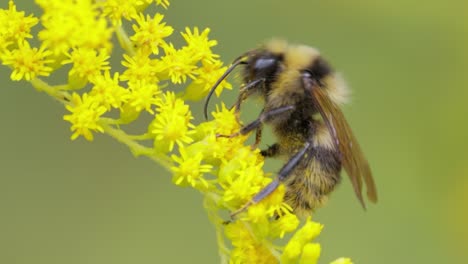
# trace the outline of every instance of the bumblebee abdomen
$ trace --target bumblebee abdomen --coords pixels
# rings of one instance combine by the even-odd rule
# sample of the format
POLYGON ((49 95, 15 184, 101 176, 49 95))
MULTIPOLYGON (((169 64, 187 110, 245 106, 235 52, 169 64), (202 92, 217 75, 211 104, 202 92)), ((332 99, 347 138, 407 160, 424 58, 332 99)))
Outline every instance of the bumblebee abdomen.
MULTIPOLYGON (((308 134, 310 136, 309 141, 313 141, 313 147, 304 156, 301 162, 284 182, 286 189, 285 200, 294 210, 299 215, 307 215, 315 209, 322 206, 326 201, 328 196, 341 181, 340 172, 342 166, 338 150, 335 149, 331 139, 331 135, 324 125, 319 121, 314 121, 313 127, 308 134)), ((296 145, 301 141, 288 140, 289 144, 282 144, 283 152, 295 152, 294 147, 290 147, 296 145)))
POLYGON ((308 215, 317 208, 321 207, 326 201, 329 195, 339 183, 341 179, 340 175, 341 165, 336 155, 325 149, 314 150, 315 154, 313 158, 309 156, 305 157, 301 165, 302 167, 297 168, 284 183, 286 187, 286 191, 284 200, 291 206, 296 214, 301 215, 308 215))

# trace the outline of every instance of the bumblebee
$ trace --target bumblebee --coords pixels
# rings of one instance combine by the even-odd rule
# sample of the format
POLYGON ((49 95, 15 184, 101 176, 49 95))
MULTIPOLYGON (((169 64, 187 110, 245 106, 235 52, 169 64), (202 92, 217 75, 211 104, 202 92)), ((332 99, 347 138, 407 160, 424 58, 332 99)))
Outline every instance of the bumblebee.
POLYGON ((247 52, 238 57, 214 85, 206 99, 204 113, 206 118, 208 103, 217 86, 239 65, 243 66, 242 78, 243 82, 235 107, 239 112, 243 101, 252 96, 260 97, 263 101, 264 105, 259 117, 241 128, 239 132, 228 136, 244 135, 256 131, 256 146, 261 140, 262 128, 264 124, 271 126, 278 142, 261 151, 263 157, 281 158, 286 161, 273 181, 252 198, 250 202, 233 214, 241 212, 251 204, 259 202, 271 193, 282 183, 287 187, 284 199, 291 207, 297 215, 306 216, 324 204, 330 194, 341 181, 340 172, 343 167, 351 182, 358 200, 365 210, 365 202, 362 194, 363 184, 366 185, 368 199, 372 202, 377 202, 377 192, 369 165, 357 141, 340 108, 347 101, 348 91, 343 80, 322 57, 316 49, 303 45, 292 45, 280 40, 273 40, 259 48, 247 52))

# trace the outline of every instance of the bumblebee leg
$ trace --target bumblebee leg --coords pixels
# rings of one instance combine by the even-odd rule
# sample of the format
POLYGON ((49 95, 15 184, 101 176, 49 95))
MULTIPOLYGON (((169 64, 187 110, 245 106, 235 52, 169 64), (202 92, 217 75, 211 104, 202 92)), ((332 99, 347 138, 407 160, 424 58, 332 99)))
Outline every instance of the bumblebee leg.
POLYGON ((261 155, 264 157, 274 157, 278 155, 280 150, 279 147, 280 147, 278 143, 276 143, 270 146, 266 149, 261 151, 261 155))
POLYGON ((306 153, 306 152, 312 148, 312 143, 310 142, 306 142, 302 148, 295 154, 290 159, 281 169, 278 173, 278 174, 277 178, 281 181, 282 181, 287 178, 290 174, 296 167, 302 159, 306 153))
POLYGON ((259 125, 261 126, 257 127, 255 137, 255 141, 253 145, 251 146, 252 150, 256 149, 261 141, 263 128, 263 125, 259 125))
POLYGON ((270 110, 267 112, 262 112, 258 118, 250 123, 241 128, 240 131, 230 135, 216 135, 219 137, 224 137, 231 138, 240 135, 245 135, 257 128, 267 121, 280 114, 282 114, 292 110, 296 107, 292 105, 288 105, 290 106, 285 106, 277 108, 270 110))
POLYGON ((306 153, 312 146, 311 142, 306 142, 304 146, 284 165, 278 173, 278 176, 269 184, 257 193, 248 203, 238 210, 231 214, 231 218, 234 218, 238 214, 246 210, 250 205, 255 204, 259 202, 265 198, 275 190, 276 190, 280 183, 289 176, 291 172, 295 169, 306 153))
POLYGON ((262 112, 258 118, 240 129, 239 133, 243 135, 244 135, 250 132, 258 127, 262 124, 276 116, 290 111, 294 109, 296 107, 292 105, 289 106, 285 106, 273 109, 266 112, 262 112))
MULTIPOLYGON (((251 146, 252 150, 256 149, 261 141, 262 136, 263 126, 261 123, 256 129, 255 140, 254 144, 251 146)), ((260 114, 261 116, 264 112, 264 109, 262 109, 260 114)))
POLYGON ((240 93, 235 103, 234 104, 230 109, 232 109, 234 108, 236 119, 237 122, 240 123, 240 111, 242 102, 247 99, 247 97, 245 93, 240 93))
POLYGON ((252 91, 251 89, 256 87, 259 83, 262 83, 263 86, 266 78, 262 78, 250 82, 250 83, 245 84, 241 89, 239 93, 239 95, 235 103, 230 109, 235 108, 236 115, 237 114, 238 114, 240 110, 242 102, 244 101, 251 95, 252 91))

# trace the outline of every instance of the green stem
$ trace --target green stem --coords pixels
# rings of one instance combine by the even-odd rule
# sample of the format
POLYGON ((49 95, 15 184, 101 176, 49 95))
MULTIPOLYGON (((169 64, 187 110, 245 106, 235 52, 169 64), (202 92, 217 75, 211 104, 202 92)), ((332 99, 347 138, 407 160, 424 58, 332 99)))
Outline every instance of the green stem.
POLYGON ((129 135, 130 138, 134 140, 148 140, 152 138, 152 136, 148 133, 144 133, 146 134, 136 135, 129 135))
POLYGON ((144 155, 148 157, 153 160, 167 170, 171 172, 171 163, 168 157, 161 154, 155 153, 154 149, 144 146, 133 140, 131 136, 125 133, 123 130, 115 128, 104 120, 103 119, 101 123, 100 121, 100 125, 104 130, 104 132, 123 144, 127 145, 135 156, 144 155))
POLYGON ((209 192, 205 194, 204 205, 208 215, 209 219, 215 227, 216 235, 219 251, 219 255, 221 259, 221 264, 225 264, 229 263, 229 253, 230 251, 225 244, 223 233, 223 219, 217 214, 216 203, 216 199, 218 199, 214 194, 209 192))
POLYGON ((51 86, 47 83, 38 78, 36 78, 30 81, 32 85, 36 90, 44 92, 49 95, 53 98, 64 104, 69 104, 71 97, 71 95, 67 92, 62 90, 64 86, 51 86))
POLYGON ((134 51, 132 40, 131 42, 126 32, 121 25, 116 28, 116 35, 120 44, 120 45, 126 52, 128 54, 131 56, 134 56, 135 54, 135 49, 134 51))

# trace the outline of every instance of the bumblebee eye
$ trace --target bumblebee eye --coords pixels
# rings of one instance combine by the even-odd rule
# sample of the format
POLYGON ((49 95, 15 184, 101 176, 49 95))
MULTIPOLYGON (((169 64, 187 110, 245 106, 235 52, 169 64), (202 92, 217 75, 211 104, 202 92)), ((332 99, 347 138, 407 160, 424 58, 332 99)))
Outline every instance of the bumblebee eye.
POLYGON ((251 60, 249 69, 250 73, 250 77, 253 79, 263 78, 270 81, 273 80, 279 69, 281 60, 281 57, 270 54, 264 54, 251 60))
POLYGON ((257 60, 254 65, 254 70, 258 72, 261 71, 270 71, 275 68, 276 68, 277 61, 276 58, 261 58, 257 60))

